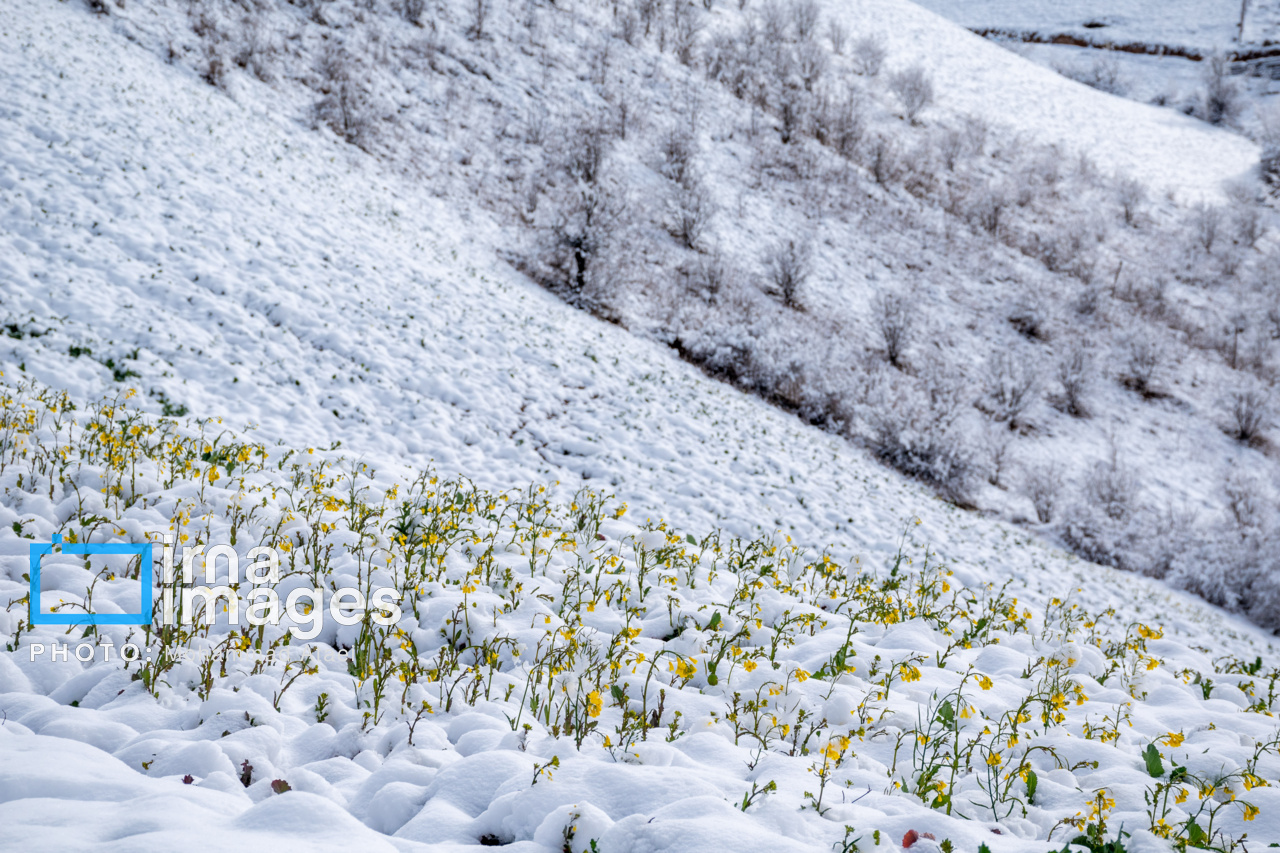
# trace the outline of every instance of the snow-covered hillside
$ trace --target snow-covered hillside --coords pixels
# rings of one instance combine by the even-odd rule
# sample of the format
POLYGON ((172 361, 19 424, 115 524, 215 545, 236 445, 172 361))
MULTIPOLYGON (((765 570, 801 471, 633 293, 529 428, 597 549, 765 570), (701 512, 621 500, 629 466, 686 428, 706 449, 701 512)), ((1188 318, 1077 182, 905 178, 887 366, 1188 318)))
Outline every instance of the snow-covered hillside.
MULTIPOLYGON (((464 193, 472 150, 413 174, 306 126, 280 105, 303 101, 233 73, 226 93, 154 54, 154 31, 66 3, 14 0, 0 14, 0 243, 4 424, 0 426, 0 590, 10 651, 0 656, 0 806, 5 842, 19 847, 452 850, 497 842, 522 850, 842 849, 895 849, 910 829, 962 850, 1056 849, 1080 831, 1131 831, 1130 850, 1169 848, 1145 829, 1161 818, 1185 836, 1191 815, 1233 837, 1280 838, 1274 696, 1277 649, 1257 628, 1156 581, 1082 562, 1001 521, 961 510, 884 468, 847 441, 707 377, 660 345, 565 305, 509 266, 510 226, 464 193), (28 544, 60 533, 99 543, 179 525, 203 542, 225 541, 240 510, 245 541, 333 546, 335 582, 375 555, 397 586, 407 584, 420 528, 393 525, 405 505, 435 522, 454 518, 447 559, 412 591, 400 632, 375 634, 389 656, 365 672, 327 661, 318 673, 226 655, 242 638, 220 625, 186 643, 206 659, 167 669, 33 658, 33 644, 126 642, 130 629, 112 626, 87 637, 24 625, 28 544), (505 495, 468 492, 456 514, 417 474, 434 465, 444 490, 458 473, 505 495), (536 717, 537 666, 559 666, 556 721, 536 717), (519 534, 570 548, 532 549, 487 515, 509 505, 519 534), (351 522, 357 505, 385 513, 354 541, 351 522), (264 446, 230 467, 220 448, 256 441, 264 446), (76 412, 50 412, 48 388, 69 390, 76 412), (166 427, 156 416, 180 413, 222 421, 166 427), (558 641, 575 650, 560 665, 543 657, 558 641), (1143 794, 1156 791, 1168 810, 1149 817, 1143 794), (597 505, 577 492, 583 485, 617 495, 597 505), (105 414, 96 400, 139 389, 105 414), (380 677, 392 682, 385 705, 372 706, 380 677), (915 564, 889 575, 899 550, 915 564)), ((1242 169, 1249 153, 1230 138, 1184 123, 1169 131, 1222 171, 1169 168, 1158 133, 1138 134, 1152 178, 1207 192, 1242 169)), ((61 556, 45 576, 41 605, 81 601, 92 575, 61 556)), ((137 582, 104 577, 93 590, 98 613, 135 608, 137 582)), ((376 637, 348 630, 318 637, 315 658, 376 637)), ((1102 96, 1068 86, 1087 106, 1102 96)), ((1043 141, 1066 140, 1061 123, 1043 141)))

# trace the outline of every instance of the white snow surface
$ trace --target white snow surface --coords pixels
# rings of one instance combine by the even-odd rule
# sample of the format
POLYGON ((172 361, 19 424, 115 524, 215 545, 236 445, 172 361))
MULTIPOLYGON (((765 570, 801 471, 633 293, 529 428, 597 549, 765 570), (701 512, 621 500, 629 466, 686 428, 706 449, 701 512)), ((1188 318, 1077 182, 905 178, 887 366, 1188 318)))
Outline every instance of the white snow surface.
MULTIPOLYGON (((1185 202, 1222 199, 1223 182, 1245 176, 1258 161, 1258 145, 1225 129, 1215 128, 1176 112, 1103 93, 1062 77, 959 27, 918 5, 890 0, 861 0, 848 4, 827 4, 828 13, 847 22, 852 32, 882 32, 893 56, 911 56, 932 73, 939 103, 960 113, 990 116, 1041 142, 1060 146, 1065 152, 1086 153, 1107 171, 1135 176, 1162 193, 1169 192, 1185 202)), ((950 14, 935 4, 935 12, 950 14)), ((968 23, 968 12, 958 19, 968 23)))
MULTIPOLYGON (((559 479, 565 496, 584 481, 628 502, 633 518, 664 518, 699 535, 717 527, 739 536, 781 530, 801 546, 879 567, 895 553, 902 530, 936 550, 965 584, 1012 582, 1020 600, 1037 609, 1075 587, 1092 610, 1115 605, 1131 619, 1165 626, 1169 657, 1277 656, 1272 640, 1240 620, 1154 582, 1080 562, 1013 528, 955 509, 877 465, 842 441, 704 377, 663 349, 566 307, 496 260, 493 228, 484 218, 385 174, 370 158, 274 114, 243 88, 235 99, 164 63, 71 3, 8 0, 0 15, 0 301, 47 335, 6 341, 0 359, 7 380, 26 375, 87 400, 118 386, 99 358, 142 371, 146 386, 265 442, 312 448, 331 445, 395 478, 430 463, 498 488, 559 479), (92 348, 94 358, 69 356, 72 344, 92 348)), ((134 690, 117 702, 97 686, 128 683, 111 667, 89 667, 72 679, 22 667, 20 652, 0 659, 0 826, 11 849, 456 850, 487 820, 517 839, 511 851, 556 850, 571 805, 608 851, 829 849, 843 821, 883 829, 887 844, 911 827, 951 835, 966 851, 987 840, 993 852, 1046 848, 1043 827, 1012 819, 998 837, 886 792, 837 809, 834 822, 797 809, 806 771, 798 761, 776 770, 792 798, 744 815, 730 804, 743 794, 747 752, 711 731, 652 748, 641 765, 613 764, 597 755, 564 762, 555 786, 527 787, 536 756, 474 733, 507 728, 500 716, 483 710, 424 725, 421 748, 391 753, 357 725, 309 724, 297 714, 271 715, 259 749, 296 789, 283 797, 212 783, 184 787, 182 774, 230 781, 232 761, 224 749, 193 732, 210 709, 178 696, 159 704, 134 690)), ((858 28, 883 27, 892 43, 923 46, 938 86, 958 111, 998 110, 1044 140, 1088 148, 1098 160, 1189 196, 1210 194, 1257 159, 1252 144, 1161 110, 1141 108, 1060 79, 908 3, 868 2, 840 8, 858 28)), ((1186 728, 1217 744, 1206 726, 1240 716, 1225 699, 1202 703, 1169 674, 1135 718, 1144 738, 1186 728)), ((19 519, 46 535, 58 527, 52 511, 16 507, 3 509, 0 549, 6 599, 21 594, 26 544, 9 529, 19 519)), ((1102 768, 1054 779, 1067 794, 1141 778, 1131 753, 1098 748, 1102 768)), ((1250 829, 1252 839, 1280 838, 1280 802, 1272 805, 1250 829)), ((239 693, 223 711, 265 713, 239 693)), ((1130 849, 1165 849, 1149 836, 1130 849)), ((1241 736, 1264 737, 1262 718, 1241 736)), ((923 687, 900 701, 924 703, 923 687)))

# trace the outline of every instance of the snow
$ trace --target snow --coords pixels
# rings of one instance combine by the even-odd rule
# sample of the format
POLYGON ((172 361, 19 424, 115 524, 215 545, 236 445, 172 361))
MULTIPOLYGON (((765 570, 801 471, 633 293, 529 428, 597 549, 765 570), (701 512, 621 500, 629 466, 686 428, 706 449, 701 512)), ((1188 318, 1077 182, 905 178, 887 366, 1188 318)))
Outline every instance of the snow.
MULTIPOLYGON (((341 465, 368 463, 382 492, 429 465, 497 490, 544 482, 565 503, 583 483, 614 493, 630 512, 603 529, 632 576, 636 558, 620 544, 661 548, 668 537, 639 525, 660 518, 699 538, 719 527, 730 537, 767 535, 883 573, 905 537, 909 554, 931 548, 965 586, 1009 583, 1036 631, 960 652, 950 669, 933 663, 950 641, 931 624, 867 625, 849 644, 864 669, 877 654, 895 663, 920 654, 921 680, 893 685, 881 738, 860 742, 825 818, 802 808, 814 757, 771 752, 760 759, 719 720, 727 697, 704 680, 668 692, 694 730, 669 744, 657 735, 617 761, 594 740, 580 751, 540 723, 525 743, 505 718, 513 702, 492 700, 420 722, 410 746, 401 719, 365 727, 354 684, 342 665, 328 665, 278 702, 282 674, 233 671, 201 698, 196 664, 181 665, 155 699, 117 663, 29 660, 30 643, 68 640, 58 628, 39 629, 0 657, 0 815, 6 843, 22 849, 294 851, 471 850, 489 833, 528 853, 559 850, 571 825, 575 852, 594 839, 602 851, 830 849, 853 824, 865 849, 893 849, 909 828, 954 839, 959 850, 1048 850, 1047 831, 1105 784, 1120 803, 1112 823, 1137 826, 1148 779, 1138 754, 1153 740, 1185 730, 1188 745, 1177 754, 1195 773, 1237 769, 1275 730, 1274 717, 1240 712, 1252 700, 1223 673, 1209 692, 1177 675, 1183 666, 1208 673, 1219 656, 1278 658, 1274 640, 1247 623, 1150 580, 1084 563, 1009 525, 958 510, 870 461, 848 444, 707 378, 660 347, 575 311, 533 286, 497 258, 500 230, 482 215, 401 180, 356 150, 304 129, 244 91, 235 100, 158 59, 71 4, 13 0, 0 19, 0 67, 8 96, 0 110, 0 291, 6 316, 48 333, 4 342, 4 393, 25 377, 70 392, 81 408, 119 386, 103 359, 136 372, 143 405, 156 414, 153 391, 226 432, 341 465), (1027 665, 1055 654, 1075 655, 1074 671, 1098 707, 1133 706, 1132 726, 1113 747, 1077 735, 1090 705, 1044 741, 1098 767, 1041 768, 1041 794, 1029 816, 960 821, 895 791, 888 771, 893 742, 971 667, 996 681, 974 701, 995 716, 1027 694, 1027 665), (1124 615, 1103 630, 1113 640, 1138 622, 1166 629, 1145 647, 1162 665, 1133 681, 1144 698, 1098 681, 1109 661, 1089 644, 1061 645, 1044 613, 1071 590, 1095 612, 1114 606, 1124 615), (735 807, 753 782, 779 788, 745 813, 735 807), (312 709, 322 690, 334 697, 329 720, 318 722, 312 709), (237 778, 244 761, 256 770, 248 787, 237 778), (539 779, 553 754, 563 764, 539 779)), ((906 4, 868 3, 844 11, 856 25, 894 18, 891 43, 923 45, 951 110, 993 105, 1045 140, 1086 146, 1103 162, 1189 196, 1209 194, 1257 158, 1249 143, 1156 110, 1147 111, 1055 78, 906 4)), ((0 596, 23 595, 26 547, 90 513, 105 513, 130 536, 169 525, 174 502, 207 499, 191 482, 165 489, 151 467, 142 473, 148 501, 125 510, 97 495, 103 472, 89 463, 57 502, 6 472, 0 510, 0 596)), ((872 683, 860 675, 788 685, 787 698, 841 717, 852 715, 872 683)), ((738 576, 722 565, 719 582, 680 586, 680 617, 701 624, 737 588, 738 576)), ((501 615, 498 588, 477 591, 497 630, 537 642, 529 618, 551 610, 527 594, 517 617, 501 615)), ((784 651, 783 671, 817 671, 845 638, 833 629, 784 651)), ((430 639, 462 597, 443 585, 422 596, 423 616, 403 626, 430 639)), ((83 595, 87 572, 51 559, 42 603, 83 595)), ((1280 838, 1277 787, 1249 792, 1262 814, 1246 827, 1252 839, 1280 838)), ((626 622, 617 607, 581 614, 586 637, 615 635, 626 622)), ((136 584, 107 582, 94 597, 100 609, 136 607, 136 584)), ((662 604, 644 622, 636 646, 654 655, 670 627, 662 604)), ((703 663, 714 632, 694 628, 672 642, 703 663)), ((574 562, 564 556, 539 581, 558 592, 574 562)), ((767 620, 800 604, 770 587, 767 620)), ((0 614, 0 628, 12 637, 21 607, 0 614)), ((1258 766, 1273 786, 1280 782, 1273 754, 1258 766)), ((765 667, 733 685, 764 689, 765 667)), ((210 487, 210 501, 231 500, 231 489, 210 487)), ((1133 850, 1168 848, 1148 835, 1133 850)), ((285 477, 250 485, 285 491, 285 477)))
MULTIPOLYGON (((1233 2, 1205 2, 1198 0, 1072 0, 1068 2, 1022 2, 1018 0, 920 0, 919 5, 973 29, 993 28, 1046 35, 1071 34, 1095 42, 1119 44, 1134 43, 1189 48, 1196 51, 1224 50, 1234 47, 1239 28, 1241 5, 1233 2)), ((1268 0, 1252 0, 1248 5, 1244 38, 1246 44, 1274 40, 1277 4, 1268 0)))
MULTIPOLYGON (((1174 111, 1130 101, 1072 82, 976 35, 957 32, 955 25, 916 5, 885 0, 862 0, 855 4, 829 6, 832 15, 848 22, 852 32, 883 32, 891 51, 919 59, 933 75, 938 102, 958 114, 997 115, 1016 132, 1076 154, 1087 153, 1104 171, 1136 176, 1161 193, 1170 192, 1187 202, 1221 199, 1224 182, 1244 176, 1258 161, 1257 145, 1224 129, 1211 127, 1174 111), (892 28, 881 23, 893 19, 892 28)), ((951 15, 955 6, 938 3, 931 7, 936 13, 951 15)), ((965 3, 961 21, 968 24, 975 4, 965 3)), ((1012 3, 1030 15, 1039 9, 1012 3)), ((1143 19, 1166 20, 1165 11, 1143 19)), ((1007 12, 1002 6, 991 14, 1007 12)))

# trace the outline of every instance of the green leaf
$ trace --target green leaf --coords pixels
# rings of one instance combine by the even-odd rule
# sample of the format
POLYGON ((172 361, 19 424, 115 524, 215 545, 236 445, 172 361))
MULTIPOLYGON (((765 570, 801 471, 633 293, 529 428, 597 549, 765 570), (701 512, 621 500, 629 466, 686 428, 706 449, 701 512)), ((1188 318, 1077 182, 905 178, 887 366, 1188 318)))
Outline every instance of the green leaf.
POLYGON ((1154 743, 1151 743, 1143 754, 1144 760, 1148 774, 1153 778, 1159 778, 1165 773, 1162 758, 1154 743))
POLYGON ((698 542, 692 534, 687 534, 686 539, 689 545, 697 546, 698 542))
POLYGON ((626 697, 625 691, 617 685, 613 685, 610 690, 611 695, 615 702, 620 705, 625 701, 626 697))
POLYGON ((1186 832, 1189 843, 1197 847, 1203 847, 1208 840, 1208 836, 1204 831, 1196 822, 1193 816, 1186 822, 1186 832))
POLYGON ((1034 800, 1038 784, 1038 778, 1036 774, 1033 770, 1028 770, 1026 778, 1028 804, 1034 804, 1034 800))
POLYGON ((721 623, 721 615, 719 611, 715 611, 712 616, 705 630, 713 631, 718 629, 721 623))

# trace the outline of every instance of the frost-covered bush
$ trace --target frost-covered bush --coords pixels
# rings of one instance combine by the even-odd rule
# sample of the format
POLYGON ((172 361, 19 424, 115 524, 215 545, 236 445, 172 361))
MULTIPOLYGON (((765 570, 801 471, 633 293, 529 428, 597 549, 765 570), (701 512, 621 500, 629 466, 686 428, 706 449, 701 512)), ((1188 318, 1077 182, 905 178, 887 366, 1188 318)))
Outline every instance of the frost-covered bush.
POLYGON ((1255 388, 1246 388, 1231 392, 1226 399, 1226 407, 1228 415, 1228 432, 1233 438, 1246 443, 1258 439, 1271 425, 1272 412, 1269 395, 1255 388))
POLYGON ((1239 83, 1230 76, 1230 62, 1222 53, 1215 53, 1206 60, 1204 65, 1203 86, 1198 112, 1199 117, 1211 124, 1231 124, 1238 118, 1242 108, 1242 101, 1239 83))
POLYGON ((1139 487, 1134 471, 1119 459, 1118 452, 1114 447, 1107 460, 1098 462, 1086 473, 1077 498, 1066 511, 1062 526, 1062 538, 1077 554, 1094 562, 1130 570, 1142 570, 1147 563, 1142 552, 1142 545, 1149 523, 1146 510, 1137 503, 1139 487))
POLYGON ((968 394, 962 379, 937 362, 925 366, 920 381, 894 371, 882 373, 873 395, 873 404, 867 417, 869 428, 868 443, 877 457, 895 469, 929 483, 954 500, 965 502, 978 469, 976 455, 970 441, 972 429, 964 418, 968 394))
POLYGON ((1021 357, 1009 350, 999 350, 987 360, 984 379, 984 393, 979 406, 998 422, 1008 422, 1011 428, 1019 424, 1019 419, 1034 402, 1038 388, 1038 377, 1032 365, 1025 357, 1021 357))
POLYGON ((1058 500, 1063 472, 1061 465, 1050 462, 1030 465, 1023 472, 1023 491, 1032 504, 1039 522, 1045 524, 1052 521, 1058 500))
POLYGON ((1122 97, 1126 95, 1130 87, 1122 74, 1119 63, 1111 52, 1107 51, 1093 57, 1091 61, 1080 63, 1065 64, 1057 68, 1058 72, 1068 78, 1104 92, 1122 97))
POLYGON ((1280 142, 1270 142, 1264 149, 1261 155, 1259 164, 1261 177, 1273 193, 1280 192, 1280 142))
POLYGON ((1127 386, 1144 395, 1154 393, 1155 383, 1166 357, 1164 346, 1151 331, 1141 330, 1132 335, 1127 343, 1122 380, 1127 386))
POLYGON ((699 181, 687 175, 685 182, 677 187, 670 200, 668 214, 671 233, 688 249, 698 249, 715 213, 715 206, 708 189, 699 181))
POLYGON ((792 24, 796 38, 801 41, 808 41, 816 32, 820 17, 820 8, 816 0, 798 0, 791 6, 792 16, 792 24))
POLYGON ((355 56, 336 44, 330 43, 321 55, 317 70, 320 80, 319 89, 321 96, 314 109, 317 122, 327 126, 336 134, 347 142, 367 151, 371 150, 376 140, 378 128, 378 119, 371 87, 366 73, 355 56))
POLYGON ((1194 239, 1203 249, 1207 253, 1211 252, 1218 238, 1223 218, 1222 208, 1203 201, 1194 206, 1188 217, 1188 223, 1194 239))
POLYGON ((878 75, 887 57, 888 53, 883 37, 877 34, 871 34, 860 37, 853 45, 851 51, 851 64, 854 70, 859 74, 870 77, 878 75))
POLYGON ((1146 192, 1145 185, 1140 181, 1131 177, 1123 177, 1116 183, 1116 195, 1121 208, 1124 221, 1127 225, 1137 226, 1139 209, 1146 199, 1146 192))
POLYGON ((809 245, 792 239, 788 239, 773 248, 765 258, 765 263, 774 292, 788 309, 800 307, 802 291, 811 271, 809 245))
POLYGON ((848 86, 825 86, 816 99, 811 119, 814 136, 822 143, 846 158, 854 158, 866 131, 863 98, 858 90, 848 86))
POLYGON ((878 295, 873 304, 873 321, 883 343, 885 356, 890 364, 900 369, 903 365, 903 358, 911 344, 916 318, 916 309, 908 296, 898 293, 885 291, 878 295))
POLYGON ((913 66, 893 75, 890 80, 890 87, 902 104, 905 116, 909 121, 914 122, 919 114, 934 101, 934 89, 929 75, 919 66, 913 66))
POLYGON ((1092 361, 1085 346, 1078 342, 1071 345, 1063 356, 1058 361, 1056 377, 1062 389, 1061 395, 1055 398, 1053 402, 1058 409, 1074 417, 1080 418, 1089 417, 1089 408, 1085 399, 1092 382, 1093 370, 1092 361))
POLYGON ((863 156, 867 167, 878 184, 887 185, 897 180, 901 173, 900 157, 897 145, 892 138, 884 134, 876 133, 869 137, 864 146, 863 156))

